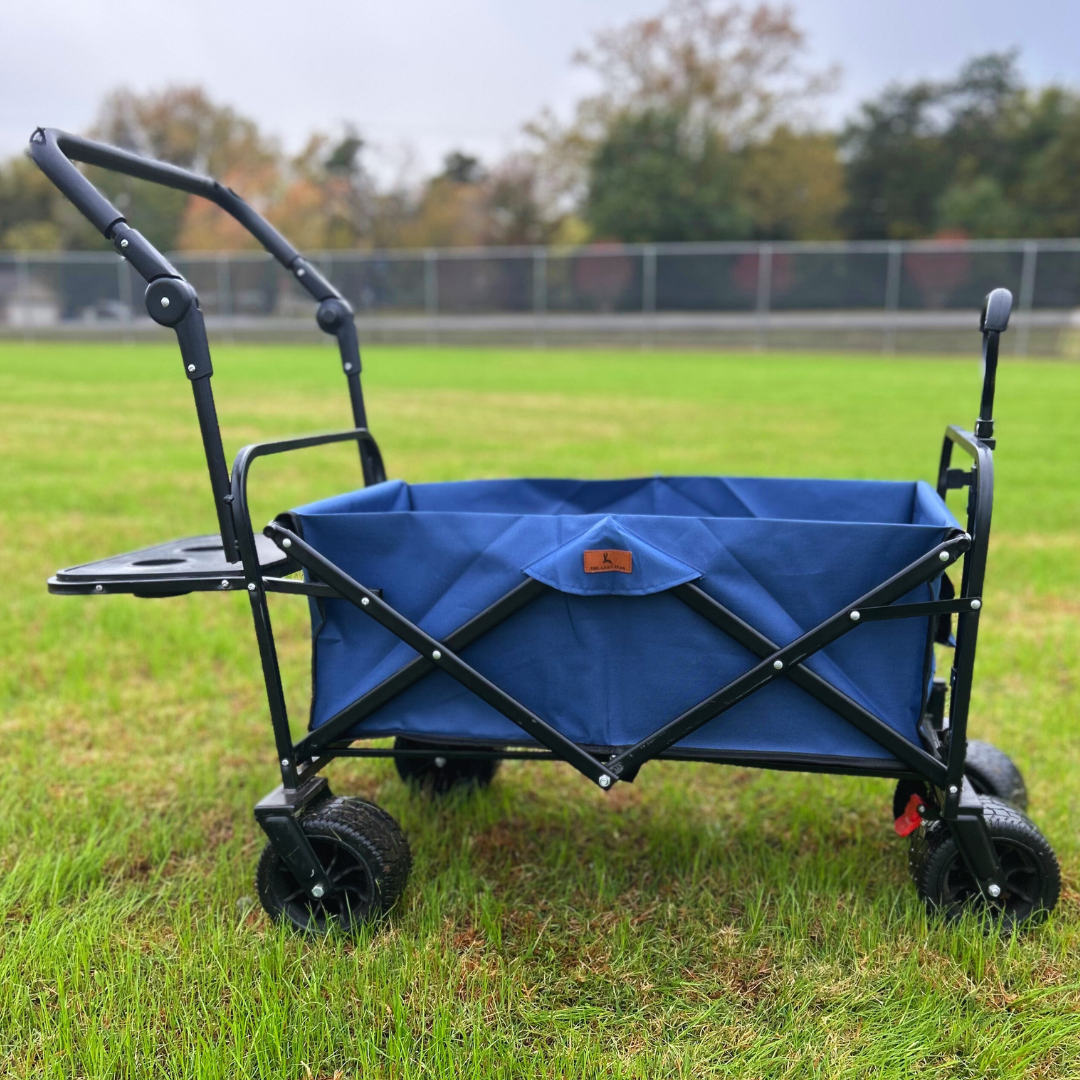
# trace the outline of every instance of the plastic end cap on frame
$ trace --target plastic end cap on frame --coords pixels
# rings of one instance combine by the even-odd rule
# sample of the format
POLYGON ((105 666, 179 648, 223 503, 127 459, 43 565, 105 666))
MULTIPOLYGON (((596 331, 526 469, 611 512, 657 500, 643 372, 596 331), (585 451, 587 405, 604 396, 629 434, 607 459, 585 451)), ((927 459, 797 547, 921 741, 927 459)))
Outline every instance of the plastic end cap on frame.
POLYGON ((1007 288, 997 288, 988 293, 984 301, 980 317, 980 330, 984 332, 996 331, 1000 333, 1007 329, 1012 307, 1013 299, 1012 293, 1007 288))

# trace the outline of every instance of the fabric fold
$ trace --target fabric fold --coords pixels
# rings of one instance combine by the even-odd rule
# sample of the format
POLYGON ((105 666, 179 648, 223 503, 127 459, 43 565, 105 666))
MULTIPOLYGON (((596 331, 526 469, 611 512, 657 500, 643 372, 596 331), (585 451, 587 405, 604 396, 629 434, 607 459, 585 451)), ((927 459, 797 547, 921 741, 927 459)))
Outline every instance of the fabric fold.
POLYGON ((602 595, 643 596, 665 591, 703 576, 701 571, 670 555, 624 526, 614 517, 609 515, 589 529, 523 568, 526 575, 561 592, 579 596, 602 595))

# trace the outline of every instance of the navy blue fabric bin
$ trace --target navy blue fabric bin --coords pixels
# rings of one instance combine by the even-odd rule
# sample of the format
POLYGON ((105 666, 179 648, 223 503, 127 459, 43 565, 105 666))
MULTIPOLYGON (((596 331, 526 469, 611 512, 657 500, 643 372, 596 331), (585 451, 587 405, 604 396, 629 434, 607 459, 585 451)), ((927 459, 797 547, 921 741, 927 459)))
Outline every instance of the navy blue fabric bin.
MULTIPOLYGON (((552 588, 461 654, 471 665, 568 737, 585 746, 617 748, 633 744, 752 666, 757 659, 665 590, 691 581, 775 642, 786 644, 926 553, 959 525, 934 490, 924 483, 674 476, 613 481, 503 480, 418 484, 391 481, 297 509, 305 540, 368 588, 381 588, 388 603, 436 638, 442 638, 530 576, 552 588), (633 555, 630 572, 585 573, 584 552, 612 549, 633 555)), ((892 762, 879 746, 785 679, 778 679, 686 738, 678 747, 719 754, 761 753, 892 762)), ((913 742, 927 691, 928 618, 912 618, 863 625, 808 660, 808 666, 913 742)), ((315 661, 311 725, 313 729, 411 660, 416 653, 343 599, 312 604, 315 661)), ((530 743, 520 729, 442 672, 435 672, 356 726, 352 737, 403 735, 430 740, 491 745, 530 743)), ((903 602, 936 600, 940 579, 911 593, 903 602)))

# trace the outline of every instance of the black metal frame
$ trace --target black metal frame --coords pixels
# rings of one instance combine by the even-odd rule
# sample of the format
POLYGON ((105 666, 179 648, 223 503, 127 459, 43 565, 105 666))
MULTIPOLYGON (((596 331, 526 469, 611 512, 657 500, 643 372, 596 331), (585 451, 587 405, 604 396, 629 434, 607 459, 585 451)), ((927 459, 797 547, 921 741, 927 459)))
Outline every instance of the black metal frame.
POLYGON ((575 743, 470 666, 459 654, 549 589, 529 578, 442 639, 434 638, 387 603, 380 590, 359 583, 308 544, 287 514, 262 530, 273 550, 253 530, 247 492, 251 468, 257 458, 337 443, 356 442, 365 485, 386 479, 381 454, 367 427, 361 387, 359 345, 351 308, 329 282, 232 191, 205 177, 59 132, 40 128, 31 139, 30 153, 39 166, 148 282, 145 298, 150 317, 177 333, 185 372, 191 381, 220 529, 221 546, 187 540, 60 572, 50 582, 51 591, 70 593, 128 592, 158 597, 200 589, 247 589, 262 665, 282 784, 256 806, 256 815, 277 850, 312 896, 321 896, 329 883, 296 818, 301 809, 328 789, 321 770, 336 757, 432 756, 432 751, 356 746, 354 730, 367 716, 434 671, 442 670, 522 729, 521 743, 491 747, 451 746, 437 752, 443 756, 559 759, 572 765, 603 789, 634 780, 642 764, 655 759, 731 761, 765 767, 903 777, 924 783, 930 810, 947 821, 970 868, 984 891, 999 883, 1001 871, 979 801, 964 773, 967 725, 993 500, 993 401, 999 338, 1007 325, 1012 296, 1002 289, 989 294, 982 316, 985 368, 982 402, 975 433, 949 426, 943 443, 937 489, 943 499, 951 489, 969 487, 966 531, 954 531, 929 552, 786 645, 778 645, 692 583, 674 587, 671 594, 747 649, 758 661, 711 695, 630 747, 591 747, 575 743), (194 193, 215 202, 248 229, 318 302, 318 326, 337 338, 355 423, 352 430, 251 445, 241 449, 230 472, 226 465, 211 387, 212 366, 196 292, 74 166, 76 160, 194 193), (271 592, 344 599, 414 649, 418 657, 296 742, 291 736, 268 601, 271 592), (922 725, 923 746, 906 738, 804 665, 808 658, 865 623, 898 617, 928 620, 928 660, 938 617, 958 615, 948 715, 939 707, 944 698, 939 684, 922 725), (794 755, 696 752, 676 746, 685 737, 777 678, 786 678, 879 744, 889 757, 862 762, 794 755), (956 597, 923 603, 899 603, 912 590, 937 578, 963 556, 963 577, 956 597), (154 554, 177 547, 183 552, 215 550, 189 569, 158 573, 154 554), (950 467, 954 446, 973 458, 968 472, 950 467), (307 573, 304 581, 285 576, 300 569, 307 573))

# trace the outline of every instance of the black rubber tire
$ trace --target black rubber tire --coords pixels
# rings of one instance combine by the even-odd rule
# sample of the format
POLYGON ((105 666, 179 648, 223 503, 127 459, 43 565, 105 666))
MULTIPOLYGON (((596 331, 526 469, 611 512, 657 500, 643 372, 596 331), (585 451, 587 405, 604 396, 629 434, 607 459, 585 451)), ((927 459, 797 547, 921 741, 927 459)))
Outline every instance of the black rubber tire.
POLYGON ((977 740, 968 740, 965 773, 977 793, 995 798, 1010 804, 1022 811, 1026 811, 1028 802, 1026 787, 1022 774, 1010 758, 993 744, 977 740))
POLYGON ((394 749, 430 750, 433 757, 394 757, 396 768, 403 781, 433 795, 443 795, 456 788, 482 788, 490 785, 497 771, 500 761, 494 758, 473 757, 456 757, 442 758, 439 753, 452 747, 397 736, 394 745, 394 749))
POLYGON ((314 805, 301 816, 300 823, 335 888, 319 901, 309 898, 271 844, 267 844, 259 861, 255 884, 262 906, 274 921, 285 921, 304 933, 321 934, 336 930, 347 934, 385 915, 395 904, 405 889, 411 866, 411 854, 407 840, 392 817, 376 805, 357 798, 334 797, 314 805))
POLYGON ((1055 853, 1035 825, 1015 807, 996 799, 981 796, 987 823, 1004 872, 1003 893, 997 900, 982 895, 966 865, 948 825, 943 821, 927 822, 912 835, 908 864, 918 892, 931 913, 939 913, 952 921, 967 911, 983 912, 1006 930, 1043 920, 1057 903, 1060 891, 1060 869, 1055 853))

